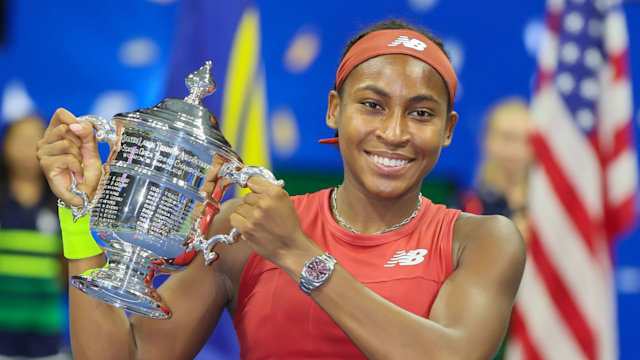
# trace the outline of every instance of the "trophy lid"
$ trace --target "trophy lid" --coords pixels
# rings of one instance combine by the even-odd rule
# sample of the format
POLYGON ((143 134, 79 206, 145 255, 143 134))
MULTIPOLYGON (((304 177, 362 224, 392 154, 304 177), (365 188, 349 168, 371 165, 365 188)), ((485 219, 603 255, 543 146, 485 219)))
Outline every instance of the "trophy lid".
POLYGON ((159 131, 175 132, 187 137, 204 146, 225 152, 228 156, 239 160, 239 156, 231 149, 231 145, 221 133, 218 121, 214 114, 203 105, 202 98, 215 91, 216 87, 211 71, 212 61, 206 61, 204 65, 186 77, 185 82, 190 91, 189 95, 183 99, 177 98, 169 98, 152 107, 114 115, 115 120, 131 121, 151 127, 159 131))

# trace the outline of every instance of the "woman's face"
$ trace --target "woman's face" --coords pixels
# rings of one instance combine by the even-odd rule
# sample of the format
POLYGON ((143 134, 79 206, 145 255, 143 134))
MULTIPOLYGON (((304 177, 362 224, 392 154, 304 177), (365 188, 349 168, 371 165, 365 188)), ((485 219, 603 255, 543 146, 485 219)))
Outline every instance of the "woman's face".
POLYGON ((354 182, 364 190, 381 198, 397 197, 420 188, 423 179, 436 163, 442 147, 449 145, 457 118, 455 111, 447 115, 448 92, 443 79, 431 66, 411 56, 394 54, 380 56, 367 60, 355 68, 349 75, 343 85, 341 99, 335 91, 330 93, 327 124, 339 132, 339 143, 345 169, 345 182, 354 182))
POLYGON ((36 155, 36 144, 42 136, 44 132, 44 125, 38 118, 29 118, 18 121, 9 128, 4 141, 2 155, 8 168, 8 171, 21 176, 40 176, 41 171, 39 165, 36 155))

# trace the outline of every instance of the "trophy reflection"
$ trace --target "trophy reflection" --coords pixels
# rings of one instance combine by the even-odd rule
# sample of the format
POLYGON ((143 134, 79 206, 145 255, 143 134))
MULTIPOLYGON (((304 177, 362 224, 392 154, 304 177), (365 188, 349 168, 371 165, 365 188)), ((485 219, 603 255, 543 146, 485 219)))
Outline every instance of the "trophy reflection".
POLYGON ((79 121, 90 121, 97 127, 96 138, 110 144, 111 150, 93 201, 89 202, 85 193, 76 189, 74 181, 69 190, 83 198, 83 206, 71 207, 75 219, 90 213, 90 228, 106 245, 107 266, 71 277, 71 285, 100 300, 131 312, 154 318, 168 318, 171 312, 153 287, 152 280, 157 271, 177 270, 190 261, 197 250, 203 250, 207 264, 217 258, 212 249, 217 242, 233 243, 240 234, 234 229, 228 234, 217 235, 209 239, 205 239, 206 230, 217 212, 226 189, 233 184, 245 186, 249 176, 260 175, 275 184, 283 185, 269 171, 261 167, 245 166, 220 131, 217 119, 202 103, 202 98, 216 89, 211 73, 211 62, 209 61, 185 80, 191 92, 185 99, 168 98, 153 107, 115 115, 111 121, 92 115, 80 117, 79 121))

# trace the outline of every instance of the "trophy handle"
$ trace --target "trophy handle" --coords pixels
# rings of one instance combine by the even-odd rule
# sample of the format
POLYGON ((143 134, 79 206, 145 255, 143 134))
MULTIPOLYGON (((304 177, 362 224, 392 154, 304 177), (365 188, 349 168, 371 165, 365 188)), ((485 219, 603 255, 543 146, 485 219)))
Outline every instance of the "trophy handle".
MULTIPOLYGON (((111 148, 114 145, 117 137, 116 132, 116 128, 113 122, 106 119, 100 116, 94 115, 85 115, 77 118, 78 122, 88 121, 95 125, 97 131, 95 135, 98 141, 104 141, 108 143, 111 148)), ((89 203, 87 194, 84 191, 77 189, 77 181, 73 173, 71 173, 72 183, 69 187, 69 191, 73 194, 81 197, 83 204, 80 206, 72 206, 65 204, 62 200, 58 199, 58 206, 71 209, 73 217, 73 222, 75 222, 81 217, 89 213, 91 207, 89 203)))
POLYGON ((74 206, 66 204, 62 200, 58 199, 58 206, 61 207, 70 209, 72 211, 73 219, 74 224, 80 217, 86 215, 90 211, 90 207, 87 194, 84 191, 77 189, 77 181, 74 174, 70 172, 72 180, 72 184, 69 186, 68 190, 73 194, 81 197, 82 201, 82 206, 74 206))
MULTIPOLYGON (((218 174, 219 177, 228 177, 232 183, 234 183, 246 189, 248 179, 252 176, 260 176, 272 183, 279 186, 284 186, 284 181, 276 179, 272 172, 265 168, 258 166, 243 166, 233 160, 224 164, 221 168, 218 174)), ((214 245, 221 242, 227 244, 232 244, 241 236, 240 232, 234 227, 228 235, 224 234, 216 235, 206 241, 200 234, 198 239, 195 243, 196 250, 202 250, 205 258, 205 264, 209 265, 217 258, 217 254, 213 250, 214 245)))
POLYGON ((232 183, 238 184, 240 187, 246 188, 248 179, 252 176, 260 176, 272 183, 279 186, 284 186, 284 180, 277 180, 271 171, 265 168, 258 166, 243 166, 234 161, 224 163, 218 174, 219 177, 228 177, 232 183))
POLYGON ((95 135, 98 141, 103 141, 107 142, 111 148, 115 143, 117 138, 116 131, 116 127, 113 121, 108 120, 100 116, 94 115, 84 115, 77 118, 78 122, 88 121, 94 125, 95 125, 97 131, 95 135))

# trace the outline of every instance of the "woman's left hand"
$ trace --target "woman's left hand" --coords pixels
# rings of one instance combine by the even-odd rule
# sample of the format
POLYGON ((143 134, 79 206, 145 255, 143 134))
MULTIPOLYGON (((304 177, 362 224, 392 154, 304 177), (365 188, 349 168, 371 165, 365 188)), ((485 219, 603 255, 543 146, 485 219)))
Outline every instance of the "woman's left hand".
POLYGON ((316 244, 304 234, 301 228, 300 221, 288 193, 282 188, 259 176, 254 176, 248 179, 247 185, 252 192, 246 195, 230 217, 230 224, 239 230, 243 238, 248 241, 256 252, 263 257, 271 261, 286 270, 294 271, 300 261, 304 261, 322 252, 316 244))

